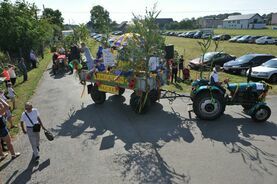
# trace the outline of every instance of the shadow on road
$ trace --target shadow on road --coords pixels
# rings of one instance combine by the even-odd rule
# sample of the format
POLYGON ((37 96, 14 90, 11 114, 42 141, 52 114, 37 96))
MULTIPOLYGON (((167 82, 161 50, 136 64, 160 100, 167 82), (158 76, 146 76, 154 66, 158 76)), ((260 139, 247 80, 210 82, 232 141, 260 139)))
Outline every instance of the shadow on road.
POLYGON ((125 178, 129 172, 134 176, 128 179, 149 183, 172 183, 176 180, 182 183, 188 183, 191 177, 178 173, 165 162, 159 153, 159 149, 165 144, 170 141, 178 141, 182 140, 190 143, 194 141, 194 137, 190 130, 190 126, 186 124, 183 117, 178 116, 174 113, 164 111, 162 105, 158 103, 154 104, 149 112, 144 115, 136 115, 127 104, 124 103, 126 99, 122 96, 112 96, 101 106, 93 104, 86 107, 82 107, 78 110, 71 109, 68 115, 68 119, 56 130, 57 136, 69 136, 72 138, 76 138, 82 134, 88 136, 88 140, 97 140, 102 139, 99 150, 103 150, 113 148, 116 140, 124 142, 127 153, 115 155, 114 161, 122 167, 122 174, 125 178), (131 166, 133 170, 129 170, 131 166))
POLYGON ((265 136, 271 138, 272 140, 276 140, 277 132, 277 125, 272 122, 260 123, 262 124, 255 123, 250 119, 244 117, 240 118, 234 118, 229 115, 225 115, 218 120, 214 121, 210 121, 194 120, 197 126, 200 130, 202 134, 202 139, 208 139, 212 142, 221 142, 227 148, 230 153, 236 153, 241 154, 243 162, 248 165, 251 170, 257 172, 261 175, 264 173, 272 174, 268 167, 269 166, 277 167, 277 155, 265 151, 254 145, 253 142, 259 142, 264 140, 259 140, 255 139, 255 135, 261 136, 265 136))
POLYGON ((199 128, 202 138, 210 140, 212 142, 221 142, 227 149, 231 153, 236 153, 241 155, 244 163, 248 165, 251 170, 261 174, 266 173, 271 174, 270 168, 277 167, 276 161, 277 155, 269 153, 261 149, 252 143, 262 141, 263 140, 255 140, 255 135, 268 137, 274 140, 277 135, 277 128, 276 124, 269 122, 261 124, 254 124, 251 120, 244 117, 240 118, 236 118, 226 115, 215 121, 190 120, 183 117, 172 109, 172 111, 164 111, 162 105, 158 103, 154 104, 149 112, 143 115, 136 115, 126 103, 124 97, 112 96, 101 106, 93 104, 86 107, 82 106, 80 110, 71 109, 68 115, 68 119, 56 130, 58 136, 69 136, 73 138, 83 135, 88 136, 88 140, 97 140, 102 139, 99 150, 103 150, 113 148, 117 139, 125 143, 124 147, 127 153, 121 154, 116 154, 114 161, 123 167, 122 174, 127 180, 141 181, 143 183, 174 183, 175 181, 189 184, 190 176, 178 173, 166 163, 159 153, 159 149, 163 147, 167 142, 174 141, 184 141, 188 143, 192 143, 196 133, 195 128, 199 128))
MULTIPOLYGON (((23 183, 27 183, 31 180, 32 174, 33 174, 38 171, 41 171, 46 168, 50 165, 50 159, 45 160, 45 161, 38 165, 35 161, 34 163, 34 158, 32 158, 29 163, 27 167, 23 172, 18 175, 12 183, 15 184, 23 183), (35 168, 36 167, 38 168, 35 168)), ((12 177, 9 177, 11 178, 7 181, 11 181, 12 179, 12 177)), ((13 176, 17 175, 16 174, 16 173, 12 175, 13 176)))

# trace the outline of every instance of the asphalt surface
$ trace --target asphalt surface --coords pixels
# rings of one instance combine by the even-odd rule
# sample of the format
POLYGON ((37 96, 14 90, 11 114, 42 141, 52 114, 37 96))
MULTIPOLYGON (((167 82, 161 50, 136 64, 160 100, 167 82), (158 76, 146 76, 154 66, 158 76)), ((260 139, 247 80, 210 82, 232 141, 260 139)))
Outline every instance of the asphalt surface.
POLYGON ((197 120, 194 115, 189 119, 187 108, 188 99, 177 99, 171 106, 167 100, 162 100, 158 103, 154 104, 148 113, 144 115, 136 115, 129 106, 130 91, 125 92, 124 97, 108 96, 104 105, 95 105, 87 93, 81 98, 83 88, 79 83, 77 78, 72 75, 53 77, 47 70, 32 100, 34 107, 38 108, 45 126, 55 134, 55 141, 49 142, 41 133, 41 157, 39 165, 32 162, 32 152, 27 136, 22 134, 18 136, 14 143, 16 151, 20 151, 22 155, 11 162, 8 158, 0 163, 0 174, 2 183, 16 183, 20 184, 29 183, 77 183, 81 184, 92 183, 156 183, 229 184, 241 183, 246 184, 277 184, 277 178, 277 109, 277 97, 269 97, 268 101, 272 110, 272 115, 268 122, 263 124, 252 123, 251 119, 241 113, 242 108, 238 106, 227 107, 224 117, 212 122, 208 122, 197 120))

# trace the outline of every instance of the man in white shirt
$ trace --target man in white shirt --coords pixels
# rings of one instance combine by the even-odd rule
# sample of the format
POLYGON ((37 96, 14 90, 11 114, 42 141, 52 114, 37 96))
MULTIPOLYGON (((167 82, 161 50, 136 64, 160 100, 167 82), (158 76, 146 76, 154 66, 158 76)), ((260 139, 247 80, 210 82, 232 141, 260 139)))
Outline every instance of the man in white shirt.
POLYGON ((23 133, 28 135, 33 151, 33 155, 34 155, 36 161, 40 160, 39 159, 39 150, 40 152, 39 146, 40 136, 40 132, 34 132, 33 130, 33 126, 36 124, 40 124, 43 129, 45 130, 44 126, 43 125, 39 116, 39 113, 37 109, 32 107, 32 104, 29 102, 28 101, 25 105, 25 110, 22 114, 21 119, 21 126, 23 133), (25 128, 26 125, 27 131, 25 128), (24 125, 25 123, 25 127, 24 125))
POLYGON ((221 83, 221 81, 220 83, 218 73, 220 70, 220 66, 216 65, 213 69, 213 71, 210 75, 210 81, 211 85, 219 85, 220 87, 221 83))

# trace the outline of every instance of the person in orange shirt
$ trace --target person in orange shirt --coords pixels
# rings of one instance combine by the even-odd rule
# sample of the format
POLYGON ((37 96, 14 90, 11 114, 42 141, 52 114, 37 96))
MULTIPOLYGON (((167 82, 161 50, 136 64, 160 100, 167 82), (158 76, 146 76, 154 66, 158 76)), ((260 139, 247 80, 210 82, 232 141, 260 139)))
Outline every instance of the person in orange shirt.
POLYGON ((7 83, 10 82, 10 76, 8 70, 9 69, 8 66, 5 66, 3 71, 1 75, 3 76, 1 77, 5 77, 5 80, 6 86, 7 88, 7 83))

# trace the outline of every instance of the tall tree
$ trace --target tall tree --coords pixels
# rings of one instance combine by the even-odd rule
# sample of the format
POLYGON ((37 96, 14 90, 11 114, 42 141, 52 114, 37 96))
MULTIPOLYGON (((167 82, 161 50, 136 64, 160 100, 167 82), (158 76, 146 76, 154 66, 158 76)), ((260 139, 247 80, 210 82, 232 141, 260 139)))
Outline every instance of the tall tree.
POLYGON ((111 20, 109 16, 109 12, 102 7, 103 6, 97 5, 92 8, 90 12, 91 16, 91 22, 92 26, 95 31, 105 33, 110 30, 110 28, 111 20))
POLYGON ((58 10, 54 10, 50 8, 46 8, 43 10, 42 17, 44 19, 46 19, 51 23, 59 26, 62 27, 64 19, 63 20, 62 13, 58 10))

